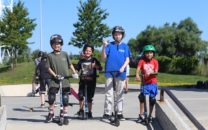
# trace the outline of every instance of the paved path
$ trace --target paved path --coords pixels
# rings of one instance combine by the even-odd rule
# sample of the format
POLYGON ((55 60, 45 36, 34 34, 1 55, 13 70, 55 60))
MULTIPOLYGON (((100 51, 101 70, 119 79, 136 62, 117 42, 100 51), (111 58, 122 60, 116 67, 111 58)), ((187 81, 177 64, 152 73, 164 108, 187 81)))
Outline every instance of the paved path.
MULTIPOLYGON (((39 108, 40 103, 39 102, 39 97, 31 97, 17 96, 15 97, 11 96, 7 96, 3 97, 2 104, 5 104, 7 107, 7 113, 8 121, 7 130, 21 130, 25 129, 36 130, 43 130, 50 129, 57 130, 61 129, 66 130, 64 129, 70 130, 68 129, 85 130, 115 130, 125 130, 129 129, 134 130, 161 130, 160 126, 156 120, 154 120, 154 123, 149 126, 148 127, 141 124, 136 123, 135 121, 137 117, 138 113, 138 104, 139 102, 137 98, 139 92, 135 92, 135 89, 125 95, 124 111, 124 115, 127 120, 126 121, 122 121, 120 126, 118 127, 113 126, 107 123, 101 121, 100 119, 103 114, 103 110, 104 98, 103 89, 101 88, 102 89, 97 89, 97 91, 94 99, 93 112, 94 119, 92 120, 77 120, 74 114, 79 110, 78 106, 74 106, 69 108, 69 117, 72 118, 72 119, 68 126, 63 126, 61 127, 54 123, 44 123, 46 115, 47 115, 47 108, 39 108), (30 112, 28 107, 36 107, 38 108, 34 108, 34 112, 30 112)), ((70 96, 70 102, 74 102, 77 103, 76 99, 72 96, 70 96)), ((56 115, 58 115, 58 111, 56 111, 56 115)))

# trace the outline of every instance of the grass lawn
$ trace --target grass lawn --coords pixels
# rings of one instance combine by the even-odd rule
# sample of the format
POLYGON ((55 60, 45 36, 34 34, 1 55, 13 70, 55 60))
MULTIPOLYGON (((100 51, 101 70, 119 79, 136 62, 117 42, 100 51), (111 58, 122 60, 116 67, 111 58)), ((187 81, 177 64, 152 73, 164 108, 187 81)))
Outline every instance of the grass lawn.
MULTIPOLYGON (((18 64, 16 68, 14 70, 10 70, 5 72, 0 73, 0 85, 9 84, 27 84, 32 82, 32 78, 34 73, 34 67, 33 62, 29 62, 31 63, 24 63, 18 64)), ((172 86, 189 85, 196 84, 196 82, 200 80, 204 81, 208 80, 208 78, 203 76, 189 75, 181 75, 173 74, 159 73, 158 76, 158 80, 159 86, 172 86)), ((99 83, 104 83, 105 81, 103 74, 100 74, 100 75, 97 81, 99 83)), ((136 77, 130 77, 130 84, 139 84, 139 82, 135 81, 134 78, 136 77)), ((136 68, 131 68, 131 72, 130 73, 131 75, 135 75, 136 68)), ((74 83, 76 82, 77 84, 78 80, 75 79, 71 79, 70 81, 74 83)))

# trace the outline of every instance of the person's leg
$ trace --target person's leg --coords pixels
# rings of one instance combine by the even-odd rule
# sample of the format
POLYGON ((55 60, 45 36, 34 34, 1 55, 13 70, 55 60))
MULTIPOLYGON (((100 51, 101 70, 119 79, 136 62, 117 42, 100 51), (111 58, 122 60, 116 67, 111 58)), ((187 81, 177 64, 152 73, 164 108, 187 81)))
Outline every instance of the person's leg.
POLYGON ((112 103, 113 97, 113 85, 112 78, 107 78, 105 86, 105 94, 104 109, 104 114, 110 115, 111 113, 112 106, 113 102, 112 103))
POLYGON ((138 97, 140 103, 139 106, 140 109, 139 112, 140 110, 139 115, 137 121, 139 123, 143 122, 144 118, 144 102, 145 98, 143 93, 141 92, 138 97))
POLYGON ((64 121, 63 123, 66 125, 68 125, 69 122, 68 117, 68 113, 67 115, 68 111, 68 107, 69 97, 70 87, 66 87, 68 88, 63 88, 63 107, 64 105, 63 109, 63 113, 60 115, 63 115, 64 121))
POLYGON ((95 91, 96 85, 96 81, 92 81, 88 83, 88 87, 89 85, 88 90, 88 110, 89 110, 88 114, 88 118, 93 118, 92 113, 92 103, 95 91))
POLYGON ((52 87, 49 88, 48 96, 49 110, 48 117, 47 115, 46 122, 51 122, 54 116, 54 102, 56 98, 56 94, 58 90, 58 88, 52 87))
POLYGON ((84 85, 81 81, 79 84, 78 97, 79 95, 79 103, 80 107, 78 112, 77 113, 78 116, 80 116, 84 114, 84 109, 83 111, 84 107, 84 85))
POLYGON ((116 97, 117 99, 116 98, 117 102, 118 115, 119 119, 124 120, 126 119, 123 117, 123 104, 124 96, 123 96, 125 84, 125 80, 119 79, 121 78, 116 78, 116 97))
POLYGON ((34 74, 32 82, 32 96, 35 96, 36 92, 37 83, 36 82, 36 76, 34 74))
POLYGON ((44 107, 45 105, 45 99, 46 85, 46 80, 45 79, 41 79, 40 82, 40 89, 39 93, 40 93, 41 107, 44 107))
POLYGON ((118 109, 118 114, 122 114, 123 108, 123 99, 124 101, 123 92, 125 84, 125 80, 122 80, 118 78, 116 78, 116 93, 117 101, 118 105, 117 103, 118 109))
POLYGON ((150 89, 149 104, 149 122, 152 122, 152 114, 154 107, 154 106, 156 102, 156 97, 158 89, 158 88, 157 84, 152 84, 150 85, 150 89))

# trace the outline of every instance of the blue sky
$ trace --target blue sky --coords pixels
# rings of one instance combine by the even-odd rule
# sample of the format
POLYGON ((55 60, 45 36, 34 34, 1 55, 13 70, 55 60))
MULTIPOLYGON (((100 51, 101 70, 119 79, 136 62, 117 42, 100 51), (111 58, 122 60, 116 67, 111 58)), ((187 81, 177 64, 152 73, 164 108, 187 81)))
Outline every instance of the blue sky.
MULTIPOLYGON (((116 25, 122 25, 126 32, 126 37, 122 40, 127 43, 130 38, 134 38, 149 25, 158 27, 163 26, 163 24, 167 22, 170 23, 174 22, 178 23, 188 17, 191 17, 198 27, 203 32, 201 36, 203 40, 208 40, 208 16, 207 18, 208 7, 207 9, 208 1, 206 0, 102 0, 101 5, 100 5, 102 9, 106 9, 109 15, 105 21, 102 22, 106 23, 111 28, 116 25)), ((72 26, 78 20, 77 13, 77 8, 79 5, 79 0, 42 0, 42 17, 43 15, 42 21, 43 41, 42 45, 43 51, 51 52, 51 48, 49 44, 49 39, 52 34, 60 34, 63 36, 64 42, 63 50, 69 53, 78 54, 80 50, 75 47, 67 45, 69 40, 72 36, 72 32, 76 29, 72 26)), ((40 47, 40 0, 22 0, 25 4, 25 6, 28 10, 30 14, 29 17, 36 19, 37 27, 33 32, 33 36, 27 41, 34 42, 34 44, 28 46, 33 50, 41 48, 40 47)), ((111 40, 113 39, 110 37, 108 38, 111 40)))

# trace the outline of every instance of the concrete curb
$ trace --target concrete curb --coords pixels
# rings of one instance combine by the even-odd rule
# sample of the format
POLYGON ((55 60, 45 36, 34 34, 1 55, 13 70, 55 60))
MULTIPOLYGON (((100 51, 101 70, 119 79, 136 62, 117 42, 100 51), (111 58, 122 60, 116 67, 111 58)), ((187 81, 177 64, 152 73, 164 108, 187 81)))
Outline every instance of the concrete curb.
MULTIPOLYGON (((0 95, 3 96, 27 96, 31 95, 32 88, 32 84, 19 84, 17 85, 6 85, 0 86, 0 95)), ((129 91, 135 91, 139 90, 140 86, 141 85, 129 84, 129 91)), ((73 83, 72 85, 71 83, 71 87, 78 91, 78 85, 77 83, 73 83)), ((97 84, 97 88, 103 88, 104 90, 105 86, 104 84, 103 84, 97 84)))
POLYGON ((6 130, 7 122, 6 108, 6 106, 4 105, 2 106, 0 106, 0 130, 6 130))
POLYGON ((155 108, 156 106, 156 118, 160 124, 163 129, 166 130, 192 130, 188 124, 186 124, 184 120, 181 117, 175 110, 168 101, 168 100, 163 101, 165 102, 157 102, 155 108))

